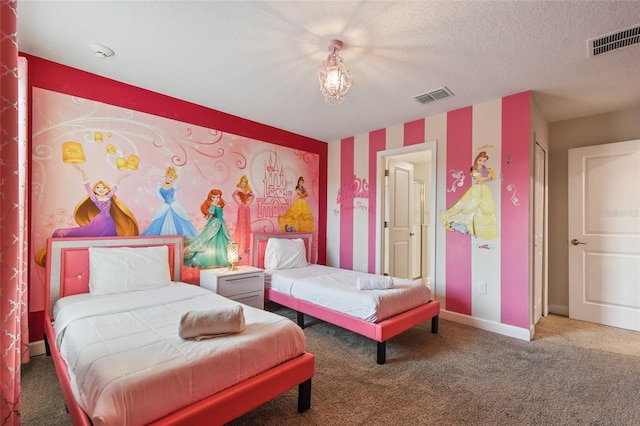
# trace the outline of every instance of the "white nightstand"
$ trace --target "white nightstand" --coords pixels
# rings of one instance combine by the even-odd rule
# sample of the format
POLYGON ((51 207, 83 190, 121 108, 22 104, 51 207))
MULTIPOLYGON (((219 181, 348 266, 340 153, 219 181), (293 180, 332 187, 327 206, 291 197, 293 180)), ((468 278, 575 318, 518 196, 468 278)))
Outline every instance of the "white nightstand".
POLYGON ((213 291, 223 296, 247 305, 262 309, 264 308, 264 270, 255 267, 242 265, 243 266, 237 266, 237 270, 230 270, 227 268, 205 269, 200 271, 200 286, 213 291))

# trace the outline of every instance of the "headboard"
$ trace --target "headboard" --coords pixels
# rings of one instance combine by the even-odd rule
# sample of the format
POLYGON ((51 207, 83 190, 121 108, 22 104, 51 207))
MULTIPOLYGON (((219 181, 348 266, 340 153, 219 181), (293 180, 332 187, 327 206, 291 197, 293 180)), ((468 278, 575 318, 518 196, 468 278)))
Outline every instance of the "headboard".
POLYGON ((180 281, 183 261, 183 236, 179 235, 169 236, 121 237, 77 238, 48 238, 47 243, 45 304, 48 308, 48 315, 53 316, 53 307, 58 299, 65 296, 89 292, 89 247, 146 247, 167 245, 168 249, 168 259, 171 275, 173 281, 180 281))
POLYGON ((264 268, 264 258, 267 243, 270 238, 280 238, 293 239, 300 238, 304 241, 308 262, 312 262, 312 233, 294 232, 286 232, 284 233, 253 233, 251 240, 252 265, 259 268, 264 268))

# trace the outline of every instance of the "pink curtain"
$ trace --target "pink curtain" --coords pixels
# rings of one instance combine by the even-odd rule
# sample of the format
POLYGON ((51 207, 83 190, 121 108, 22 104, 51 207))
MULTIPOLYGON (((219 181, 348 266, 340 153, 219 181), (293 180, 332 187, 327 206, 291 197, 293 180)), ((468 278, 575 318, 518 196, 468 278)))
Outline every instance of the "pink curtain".
MULTIPOLYGON (((24 80, 20 81, 17 39, 17 0, 2 0, 0 7, 0 149, 1 153, 0 170, 0 309, 1 403, 0 410, 2 425, 20 425, 20 365, 29 359, 28 348, 27 265, 27 208, 26 197, 27 185, 26 90, 19 90, 19 85, 24 89, 26 85, 24 80), (22 116, 17 110, 22 109, 22 116)), ((22 71, 26 70, 26 61, 20 60, 22 71)), ((21 79, 27 78, 23 73, 21 79)))

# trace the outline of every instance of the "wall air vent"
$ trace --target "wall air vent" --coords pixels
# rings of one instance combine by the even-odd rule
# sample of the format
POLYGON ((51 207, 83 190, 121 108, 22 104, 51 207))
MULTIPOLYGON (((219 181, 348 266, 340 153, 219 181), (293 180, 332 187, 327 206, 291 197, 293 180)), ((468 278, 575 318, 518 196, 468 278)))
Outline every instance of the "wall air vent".
POLYGON ((413 97, 416 101, 422 104, 426 104, 438 100, 448 97, 453 96, 453 93, 449 89, 445 87, 439 88, 413 97))
POLYGON ((635 45, 640 43, 640 25, 635 26, 612 33, 588 40, 588 53, 589 57, 593 57, 618 49, 635 45))

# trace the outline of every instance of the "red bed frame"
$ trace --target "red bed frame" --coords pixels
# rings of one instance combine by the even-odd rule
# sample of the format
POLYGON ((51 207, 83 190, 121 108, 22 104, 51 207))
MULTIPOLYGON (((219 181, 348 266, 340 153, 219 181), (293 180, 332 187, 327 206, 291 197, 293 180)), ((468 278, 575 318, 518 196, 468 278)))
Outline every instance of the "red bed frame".
MULTIPOLYGON (((330 309, 265 288, 265 295, 266 299, 287 307, 296 311, 298 325, 304 329, 304 314, 308 315, 341 327, 376 341, 377 345, 377 364, 384 364, 386 360, 386 341, 395 336, 417 325, 430 319, 432 333, 438 333, 438 318, 440 311, 440 302, 433 300, 427 303, 382 321, 375 323, 370 322, 330 309)), ((252 233, 251 248, 253 266, 264 268, 264 256, 269 238, 300 238, 304 241, 307 253, 307 259, 312 259, 312 233, 252 233)))
MULTIPOLYGON (((63 296, 88 292, 89 262, 88 248, 92 246, 107 247, 143 247, 165 245, 169 246, 169 258, 171 273, 174 281, 180 281, 182 264, 183 236, 153 236, 149 237, 62 238, 50 238, 47 242, 47 268, 45 300, 47 309, 45 316, 45 342, 48 354, 52 356, 59 381, 73 425, 91 425, 91 421, 77 403, 72 393, 69 376, 66 365, 55 343, 52 313, 55 302, 63 296)), ((153 422, 152 425, 192 425, 196 424, 221 425, 238 417, 298 385, 298 411, 303 412, 310 408, 311 394, 311 378, 313 377, 315 360, 313 354, 305 353, 297 357, 262 373, 250 379, 246 380, 153 422)))

